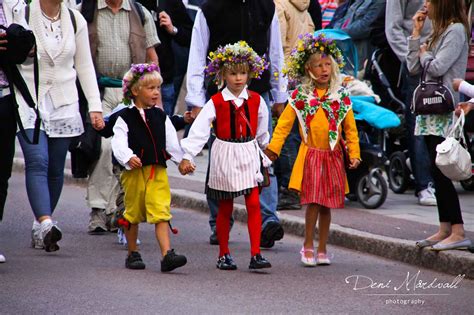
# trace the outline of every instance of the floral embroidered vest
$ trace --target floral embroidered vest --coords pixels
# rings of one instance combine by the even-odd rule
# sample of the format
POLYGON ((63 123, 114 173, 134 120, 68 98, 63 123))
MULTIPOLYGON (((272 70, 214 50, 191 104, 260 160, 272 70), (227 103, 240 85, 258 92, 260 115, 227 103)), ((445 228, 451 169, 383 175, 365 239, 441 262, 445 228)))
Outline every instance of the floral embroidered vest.
POLYGON ((339 136, 339 126, 346 116, 348 111, 352 109, 352 105, 347 90, 343 87, 339 88, 336 92, 329 93, 327 92, 324 96, 320 98, 315 90, 310 94, 304 92, 301 86, 298 86, 292 93, 288 103, 295 111, 303 133, 303 139, 306 144, 307 140, 307 137, 311 122, 320 106, 322 108, 328 120, 329 126, 329 143, 331 150, 334 150, 339 136))

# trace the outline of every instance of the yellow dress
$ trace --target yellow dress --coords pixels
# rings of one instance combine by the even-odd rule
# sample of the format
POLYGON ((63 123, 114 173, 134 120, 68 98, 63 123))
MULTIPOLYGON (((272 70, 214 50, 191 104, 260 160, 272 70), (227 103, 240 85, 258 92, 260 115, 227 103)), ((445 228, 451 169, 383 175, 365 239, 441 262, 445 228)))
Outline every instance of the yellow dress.
MULTIPOLYGON (((319 149, 326 150, 330 150, 329 137, 329 122, 321 106, 317 110, 314 116, 310 123, 307 134, 306 143, 304 140, 301 122, 299 125, 299 129, 302 140, 293 168, 288 188, 301 193, 301 188, 306 155, 309 147, 313 147, 319 149)), ((286 138, 290 132, 297 116, 295 109, 288 104, 279 119, 270 143, 267 148, 279 156, 286 138)), ((346 143, 348 148, 349 158, 360 158, 360 152, 358 134, 352 109, 350 109, 338 127, 339 135, 337 141, 339 145, 341 131, 344 131, 346 143)), ((316 90, 320 98, 325 94, 326 90, 316 90)), ((345 187, 346 194, 348 191, 347 179, 345 187)))

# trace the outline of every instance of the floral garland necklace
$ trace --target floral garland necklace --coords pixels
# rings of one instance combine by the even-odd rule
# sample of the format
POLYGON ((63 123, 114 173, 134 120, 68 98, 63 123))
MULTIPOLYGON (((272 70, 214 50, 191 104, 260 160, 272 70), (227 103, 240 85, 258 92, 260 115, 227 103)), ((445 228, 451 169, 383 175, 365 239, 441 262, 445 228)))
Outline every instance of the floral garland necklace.
POLYGON ((329 86, 328 88, 323 96, 320 98, 315 88, 312 95, 304 92, 301 86, 292 92, 290 100, 290 105, 296 110, 297 110, 302 119, 301 124, 307 135, 310 128, 310 124, 320 106, 322 108, 329 123, 329 140, 331 147, 334 147, 338 137, 338 127, 348 112, 351 108, 351 103, 347 91, 343 88, 339 89, 335 95, 335 98, 327 92, 331 90, 329 86))

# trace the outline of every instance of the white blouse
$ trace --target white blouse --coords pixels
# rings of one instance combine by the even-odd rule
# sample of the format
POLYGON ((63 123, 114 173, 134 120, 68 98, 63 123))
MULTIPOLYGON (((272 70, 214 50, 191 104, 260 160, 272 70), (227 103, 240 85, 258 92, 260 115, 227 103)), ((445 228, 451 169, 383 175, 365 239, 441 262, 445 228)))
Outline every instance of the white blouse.
MULTIPOLYGON (((216 113, 213 101, 210 99, 204 106, 196 118, 191 127, 188 137, 181 140, 181 144, 182 148, 185 153, 183 158, 192 161, 195 156, 200 152, 209 139, 211 131, 211 125, 216 117, 216 113)), ((258 122, 256 139, 260 147, 263 149, 268 145, 270 137, 268 130, 268 123, 269 115, 267 106, 263 98, 260 95, 260 104, 258 112, 258 122)), ((239 108, 248 98, 248 93, 246 87, 237 98, 226 87, 222 90, 223 99, 226 101, 233 101, 239 108)))

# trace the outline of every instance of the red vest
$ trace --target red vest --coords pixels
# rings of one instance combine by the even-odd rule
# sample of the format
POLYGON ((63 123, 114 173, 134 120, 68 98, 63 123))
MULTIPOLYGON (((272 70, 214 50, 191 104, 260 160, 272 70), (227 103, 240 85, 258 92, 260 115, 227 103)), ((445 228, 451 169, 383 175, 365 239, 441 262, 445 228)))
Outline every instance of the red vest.
POLYGON ((227 140, 249 137, 255 138, 258 124, 258 112, 260 104, 260 96, 258 93, 248 90, 249 98, 238 108, 230 101, 226 101, 224 100, 221 92, 214 95, 211 98, 215 107, 216 113, 216 118, 213 124, 217 138, 227 140), (250 124, 251 129, 243 116, 244 114, 250 124))

